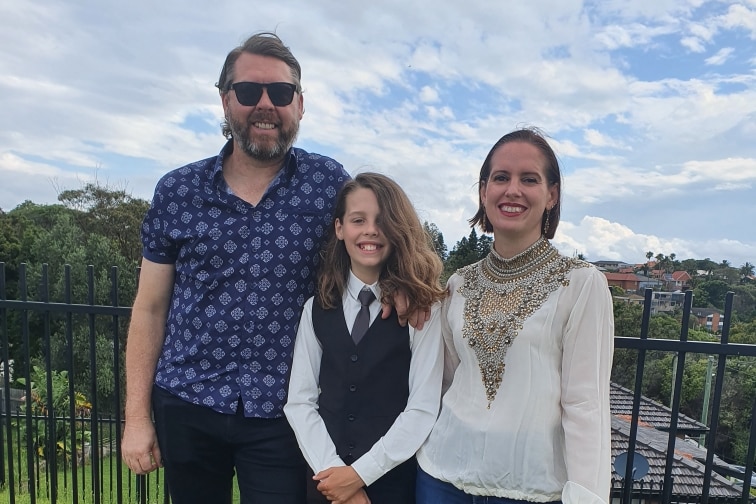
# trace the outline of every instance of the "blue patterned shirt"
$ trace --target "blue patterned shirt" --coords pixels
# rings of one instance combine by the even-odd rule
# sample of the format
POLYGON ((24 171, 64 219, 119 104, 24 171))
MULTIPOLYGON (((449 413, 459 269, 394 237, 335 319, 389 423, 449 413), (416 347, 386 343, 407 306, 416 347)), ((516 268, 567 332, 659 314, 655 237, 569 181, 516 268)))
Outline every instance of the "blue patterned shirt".
POLYGON ((292 147, 283 166, 259 203, 254 206, 231 194, 222 175, 223 160, 234 146, 229 142, 217 156, 190 164, 168 173, 158 182, 153 200, 142 226, 143 256, 152 262, 175 265, 175 280, 165 330, 165 339, 155 378, 157 385, 189 402, 209 407, 218 412, 235 413, 241 396, 246 417, 280 418, 285 403, 295 337, 302 306, 314 291, 319 249, 331 222, 336 194, 349 175, 339 163, 330 158, 292 147))

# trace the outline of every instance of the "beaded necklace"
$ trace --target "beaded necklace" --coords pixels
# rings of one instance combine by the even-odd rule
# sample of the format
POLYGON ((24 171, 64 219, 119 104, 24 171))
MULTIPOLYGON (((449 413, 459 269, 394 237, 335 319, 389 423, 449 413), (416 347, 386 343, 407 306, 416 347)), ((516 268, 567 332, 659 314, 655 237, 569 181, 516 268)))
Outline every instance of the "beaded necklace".
POLYGON ((464 281, 457 291, 465 297, 463 336, 474 351, 478 360, 489 408, 495 397, 503 378, 506 354, 528 317, 541 307, 550 294, 560 287, 569 285, 568 273, 574 268, 587 267, 588 263, 562 256, 545 238, 543 236, 526 250, 510 259, 503 258, 493 248, 483 260, 458 270, 464 281))

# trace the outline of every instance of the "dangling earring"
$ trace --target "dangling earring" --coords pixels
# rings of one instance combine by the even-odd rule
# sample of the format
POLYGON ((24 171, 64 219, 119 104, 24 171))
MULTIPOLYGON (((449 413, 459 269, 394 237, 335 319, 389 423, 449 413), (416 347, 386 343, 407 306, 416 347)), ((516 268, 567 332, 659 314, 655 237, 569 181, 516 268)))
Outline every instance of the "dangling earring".
POLYGON ((549 229, 549 221, 550 209, 546 208, 546 216, 544 226, 543 234, 545 237, 548 233, 549 229))

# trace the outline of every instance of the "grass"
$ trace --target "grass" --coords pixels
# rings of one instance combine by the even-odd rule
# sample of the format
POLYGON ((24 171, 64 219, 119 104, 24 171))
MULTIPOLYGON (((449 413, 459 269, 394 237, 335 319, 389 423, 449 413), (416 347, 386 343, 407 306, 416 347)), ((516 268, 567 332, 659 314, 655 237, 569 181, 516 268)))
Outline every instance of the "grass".
MULTIPOLYGON (((52 501, 52 480, 44 467, 45 463, 44 459, 39 460, 39 471, 36 462, 34 471, 39 475, 34 490, 34 502, 28 486, 29 479, 26 464, 25 451, 21 457, 21 470, 19 475, 18 454, 14 454, 14 497, 12 501, 9 484, 7 459, 5 465, 6 486, 0 487, 0 502, 11 504, 57 504, 61 503, 86 504, 95 502, 92 465, 88 464, 76 468, 77 483, 74 488, 71 467, 61 468, 57 471, 57 498, 52 501)), ((141 502, 137 486, 137 477, 129 471, 125 464, 118 464, 115 455, 100 459, 100 472, 98 480, 100 504, 125 504, 141 502), (118 499, 118 491, 117 472, 120 466, 121 474, 121 500, 118 499)), ((163 504, 164 497, 163 471, 159 470, 145 477, 146 486, 147 504, 163 504)), ((233 503, 238 504, 240 501, 237 485, 234 480, 233 503)))
MULTIPOLYGON (((6 460, 5 470, 6 485, 0 489, 0 502, 6 502, 10 504, 29 504, 33 502, 42 504, 55 503, 63 503, 86 504, 95 502, 95 480, 97 484, 101 503, 114 503, 123 504, 140 502, 136 476, 132 474, 124 464, 118 464, 115 456, 107 456, 99 461, 99 473, 94 480, 93 468, 90 463, 72 469, 70 466, 65 468, 59 467, 54 481, 49 472, 50 468, 45 466, 44 458, 34 462, 34 472, 36 476, 33 489, 29 489, 29 478, 25 453, 22 453, 20 467, 18 463, 18 454, 15 454, 13 482, 14 488, 14 499, 11 501, 10 480, 7 473, 8 467, 6 460), (118 483, 117 478, 119 468, 121 473, 121 500, 118 499, 118 483), (57 498, 53 500, 53 481, 57 482, 57 498), (74 469, 77 482, 74 486, 74 469)), ((161 472, 150 474, 146 479, 146 489, 147 501, 151 504, 162 504, 164 497, 164 489, 161 472)))

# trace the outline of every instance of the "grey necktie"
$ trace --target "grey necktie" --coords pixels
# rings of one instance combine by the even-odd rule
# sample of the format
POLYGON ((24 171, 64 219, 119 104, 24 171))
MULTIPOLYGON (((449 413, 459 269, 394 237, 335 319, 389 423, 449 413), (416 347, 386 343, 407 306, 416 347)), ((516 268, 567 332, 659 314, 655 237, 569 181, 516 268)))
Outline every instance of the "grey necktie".
POLYGON ((358 295, 358 299, 362 305, 356 317, 352 330, 352 338, 355 344, 358 344, 367 331, 370 324, 370 316, 369 305, 376 299, 371 289, 362 289, 358 295))

